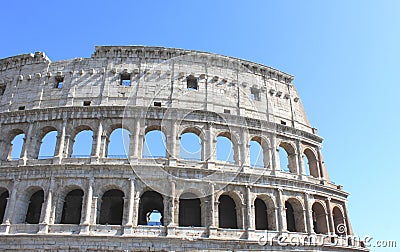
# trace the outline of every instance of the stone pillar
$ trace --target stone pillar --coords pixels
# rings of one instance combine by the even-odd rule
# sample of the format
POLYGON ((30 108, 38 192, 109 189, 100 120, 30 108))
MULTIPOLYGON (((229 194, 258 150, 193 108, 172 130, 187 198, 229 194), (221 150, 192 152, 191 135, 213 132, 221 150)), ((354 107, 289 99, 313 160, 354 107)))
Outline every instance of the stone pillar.
POLYGON ((9 231, 10 225, 12 224, 13 220, 14 211, 17 199, 18 186, 20 181, 19 179, 14 179, 13 182, 13 187, 11 193, 11 194, 7 203, 4 215, 4 222, 1 226, 3 227, 1 229, 2 233, 8 233, 9 231))
POLYGON ((241 164, 243 168, 247 168, 250 167, 250 150, 249 137, 248 130, 245 128, 241 128, 241 141, 240 148, 238 148, 240 152, 235 155, 240 157, 240 159, 238 163, 240 166, 241 164))
POLYGON ((66 136, 67 119, 63 119, 61 130, 61 133, 57 135, 56 150, 56 152, 54 162, 56 164, 61 164, 62 160, 65 156, 65 152, 64 151, 65 149, 68 150, 68 148, 65 148, 66 136))
POLYGON ((284 213, 285 209, 283 202, 282 203, 283 198, 282 194, 283 190, 282 188, 278 188, 277 191, 277 198, 276 200, 278 204, 278 222, 277 224, 279 233, 282 233, 284 230, 284 217, 287 215, 284 213))
POLYGON ((303 158, 303 154, 300 142, 299 140, 296 140, 297 157, 298 163, 298 174, 300 179, 304 176, 306 175, 305 167, 303 158))
POLYGON ((327 209, 328 213, 328 225, 330 232, 331 235, 333 235, 335 234, 335 230, 333 216, 331 203, 331 199, 329 196, 326 200, 327 209))
POLYGON ((83 234, 88 234, 90 229, 91 221, 92 200, 93 196, 93 190, 94 178, 92 177, 88 180, 87 191, 85 199, 86 202, 85 207, 86 207, 85 210, 83 222, 81 225, 81 229, 80 233, 83 234))
POLYGON ((177 127, 175 121, 171 120, 170 119, 169 125, 170 123, 170 131, 167 138, 166 137, 167 144, 166 142, 167 148, 167 157, 169 161, 169 165, 171 166, 175 166, 176 165, 177 155, 177 127))
POLYGON ((346 234, 349 235, 353 235, 353 232, 350 221, 349 222, 348 213, 347 207, 344 203, 343 205, 344 213, 345 217, 344 215, 344 222, 346 226, 346 234))
POLYGON ((321 150, 319 147, 317 150, 318 157, 317 158, 319 162, 318 161, 319 170, 319 174, 322 180, 329 180, 329 176, 326 169, 322 156, 321 150))
POLYGON ((32 135, 33 123, 30 123, 28 129, 28 130, 24 138, 24 141, 21 153, 22 155, 20 161, 19 159, 19 164, 22 165, 26 165, 26 163, 28 159, 28 150, 30 147, 32 141, 31 140, 32 135))
POLYGON ((206 132, 205 147, 205 160, 207 161, 207 165, 209 169, 213 169, 215 166, 216 153, 214 152, 214 148, 216 143, 214 140, 212 127, 212 123, 208 123, 208 128, 206 132))
POLYGON ((101 158, 102 140, 103 130, 103 126, 101 121, 99 121, 98 129, 96 135, 93 136, 92 151, 92 159, 96 160, 100 158, 101 158))
MULTIPOLYGON (((91 209, 91 220, 90 224, 94 224, 93 225, 97 224, 97 213, 99 202, 97 201, 99 201, 98 197, 94 196, 92 202, 90 209, 91 209)), ((101 200, 100 198, 100 202, 101 204, 101 200)))
POLYGON ((275 174, 278 168, 277 155, 277 153, 278 149, 276 139, 276 134, 273 134, 271 140, 271 145, 272 153, 271 157, 272 165, 271 163, 272 175, 274 175, 275 174))
POLYGON ((248 239, 252 240, 254 235, 253 234, 255 231, 255 214, 254 203, 252 200, 251 186, 246 186, 246 211, 247 209, 246 217, 247 215, 246 223, 247 221, 245 229, 247 229, 248 237, 248 239))
POLYGON ((210 194, 209 213, 210 217, 208 229, 209 235, 210 238, 217 237, 217 227, 219 226, 218 219, 218 201, 215 201, 215 185, 214 183, 210 183, 210 194))
POLYGON ((304 193, 305 213, 305 214, 304 218, 305 216, 306 231, 309 235, 315 232, 313 230, 312 220, 312 216, 310 207, 309 202, 309 195, 306 191, 306 193, 304 193))
POLYGON ((133 177, 129 178, 129 193, 127 198, 128 202, 126 221, 125 225, 124 226, 124 234, 127 235, 132 234, 133 219, 134 211, 135 191, 135 179, 136 178, 133 177))
POLYGON ((52 176, 51 178, 46 200, 44 207, 44 214, 43 219, 39 226, 39 232, 37 233, 48 233, 48 229, 49 221, 51 216, 52 202, 52 197, 54 185, 54 179, 52 176))
POLYGON ((136 119, 137 120, 133 121, 133 132, 131 132, 130 137, 129 149, 128 156, 130 160, 131 161, 135 160, 136 161, 139 157, 139 142, 140 124, 140 120, 136 119))

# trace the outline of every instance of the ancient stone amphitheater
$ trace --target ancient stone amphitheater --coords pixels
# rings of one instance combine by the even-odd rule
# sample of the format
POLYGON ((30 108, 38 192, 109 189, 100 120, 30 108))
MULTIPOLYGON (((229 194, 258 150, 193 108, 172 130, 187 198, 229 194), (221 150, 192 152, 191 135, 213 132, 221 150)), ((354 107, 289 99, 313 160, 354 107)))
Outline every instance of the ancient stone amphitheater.
POLYGON ((321 152, 322 139, 308 121, 300 98, 292 82, 293 76, 263 65, 235 58, 203 52, 171 48, 136 46, 98 46, 90 58, 80 58, 51 62, 43 52, 13 56, 0 60, 0 165, 0 251, 155 251, 212 250, 337 251, 367 251, 362 242, 353 238, 346 203, 348 194, 339 186, 330 181, 321 152), (111 152, 112 146, 125 146, 122 153, 111 152), (197 145, 198 151, 186 150, 197 145), (79 137, 85 133, 88 138, 79 137))

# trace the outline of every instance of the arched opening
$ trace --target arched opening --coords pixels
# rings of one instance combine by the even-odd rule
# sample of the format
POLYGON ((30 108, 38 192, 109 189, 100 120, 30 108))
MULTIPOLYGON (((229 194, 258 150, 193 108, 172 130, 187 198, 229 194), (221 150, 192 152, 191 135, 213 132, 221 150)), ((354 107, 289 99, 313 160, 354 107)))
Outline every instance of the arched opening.
POLYGON ((202 142, 200 137, 196 134, 192 132, 186 132, 181 135, 180 140, 180 157, 181 159, 192 160, 198 160, 198 161, 202 160, 202 142))
POLYGON ((334 227, 336 235, 341 236, 346 235, 347 231, 346 228, 342 211, 337 206, 333 208, 333 215, 334 227))
POLYGON ((163 218, 164 208, 163 199, 162 195, 154 191, 147 191, 140 196, 139 212, 138 225, 163 225, 163 218))
POLYGON ((71 157, 76 158, 87 158, 91 156, 92 148, 93 135, 93 131, 91 130, 82 130, 82 131, 78 133, 75 137, 74 142, 73 149, 71 157))
POLYGON ((55 153, 57 138, 57 134, 58 134, 56 130, 55 130, 48 132, 42 139, 38 156, 38 159, 46 159, 53 158, 55 153))
POLYGON ((31 224, 38 224, 40 220, 42 205, 44 201, 44 192, 43 190, 39 190, 34 193, 30 198, 29 204, 25 220, 26 223, 31 224))
POLYGON ((267 207, 263 200, 262 200, 258 198, 255 201, 254 206, 255 204, 255 220, 256 230, 267 230, 269 225, 268 224, 268 217, 267 207))
POLYGON ((3 223, 4 219, 5 212, 9 196, 9 192, 8 191, 3 189, 4 190, 0 190, 3 191, 0 195, 0 222, 3 223))
POLYGON ((268 143, 260 137, 256 136, 251 139, 250 144, 250 165, 253 167, 264 168, 268 168, 269 166, 269 162, 268 143))
POLYGON ((313 204, 312 209, 313 229, 315 233, 320 234, 327 234, 328 232, 327 221, 325 209, 323 207, 320 203, 317 202, 313 204))
POLYGON ((294 148, 289 144, 284 142, 282 142, 279 146, 279 150, 278 148, 279 153, 280 167, 282 171, 287 172, 293 173, 297 173, 296 160, 296 156, 294 148))
POLYGON ((123 212, 124 200, 124 193, 121 191, 117 189, 113 189, 105 192, 102 197, 101 202, 100 214, 99 219, 99 224, 104 225, 121 225, 122 223, 123 212))
POLYGON ((218 160, 227 162, 232 164, 236 162, 235 157, 236 159, 235 153, 235 149, 236 149, 231 139, 231 137, 229 133, 225 133, 227 134, 221 134, 217 136, 216 151, 216 159, 218 160))
POLYGON ((306 149, 304 152, 303 159, 305 167, 306 173, 306 175, 310 175, 316 178, 319 178, 319 176, 317 160, 314 154, 310 149, 306 149))
POLYGON ((61 224, 79 224, 81 219, 82 204, 84 192, 80 189, 77 189, 70 191, 66 196, 64 200, 63 209, 62 211, 61 224))
POLYGON ((219 218, 219 227, 222 228, 229 228, 236 229, 238 228, 237 219, 236 204, 235 202, 230 196, 226 195, 221 195, 219 198, 218 214, 219 218))
POLYGON ((107 157, 110 158, 128 158, 129 149, 130 137, 130 132, 127 130, 122 128, 118 128, 114 130, 113 130, 109 138, 109 142, 107 150, 107 157))
POLYGON ((285 203, 286 213, 286 217, 287 231, 292 232, 305 232, 305 228, 304 217, 303 208, 301 204, 298 200, 292 198, 292 199, 287 200, 285 203))
POLYGON ((11 142, 11 145, 8 153, 8 160, 18 160, 21 158, 23 146, 24 144, 25 134, 23 133, 19 133, 21 134, 16 135, 11 142))
POLYGON ((165 158, 166 156, 166 140, 165 135, 161 130, 157 129, 151 129, 151 128, 145 133, 144 144, 143 152, 142 154, 143 158, 165 158))
POLYGON ((180 196, 179 203, 179 226, 187 226, 200 227, 201 225, 201 202, 200 200, 195 194, 191 193, 185 193, 180 196))

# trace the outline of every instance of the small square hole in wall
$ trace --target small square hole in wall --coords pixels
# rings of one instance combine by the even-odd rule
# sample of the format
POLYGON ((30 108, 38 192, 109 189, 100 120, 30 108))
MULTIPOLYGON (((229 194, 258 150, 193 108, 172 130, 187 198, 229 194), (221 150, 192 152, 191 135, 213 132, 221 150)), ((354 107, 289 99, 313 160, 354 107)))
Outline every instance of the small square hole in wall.
POLYGON ((229 114, 230 114, 231 111, 228 109, 224 109, 224 113, 229 114))
POLYGON ((282 120, 281 119, 281 124, 284 125, 286 125, 286 122, 282 120))
POLYGON ((195 77, 191 75, 187 77, 187 89, 190 90, 198 90, 198 81, 196 77, 195 79, 195 77))
POLYGON ((91 105, 91 101, 84 101, 83 104, 83 106, 90 106, 91 105))
POLYGON ((20 106, 19 105, 18 110, 25 110, 25 106, 20 106))
POLYGON ((120 79, 121 77, 120 85, 125 86, 131 86, 131 75, 128 73, 123 73, 122 75, 121 73, 120 79))
POLYGON ((55 77, 55 83, 54 88, 61 89, 63 87, 64 81, 64 77, 60 76, 56 76, 58 77, 55 77))
POLYGON ((251 88, 250 92, 251 90, 250 99, 253 100, 260 101, 260 90, 256 88, 251 88))
POLYGON ((154 106, 157 107, 161 107, 161 102, 154 102, 154 106))
POLYGON ((4 95, 4 94, 6 87, 4 86, 0 86, 0 95, 4 95))

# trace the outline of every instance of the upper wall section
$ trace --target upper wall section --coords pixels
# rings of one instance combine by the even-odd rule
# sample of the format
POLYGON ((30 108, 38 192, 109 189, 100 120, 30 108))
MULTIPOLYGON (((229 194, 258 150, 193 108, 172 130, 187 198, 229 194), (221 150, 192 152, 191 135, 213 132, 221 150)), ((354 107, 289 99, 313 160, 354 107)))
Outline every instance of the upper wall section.
POLYGON ((136 46, 97 46, 91 57, 52 62, 41 52, 16 56, 0 60, 0 112, 49 108, 54 107, 89 106, 156 106, 211 111, 221 114, 230 114, 268 121, 296 128, 311 133, 316 133, 309 123, 295 87, 292 83, 294 77, 276 69, 240 59, 203 52, 171 48, 136 46))

